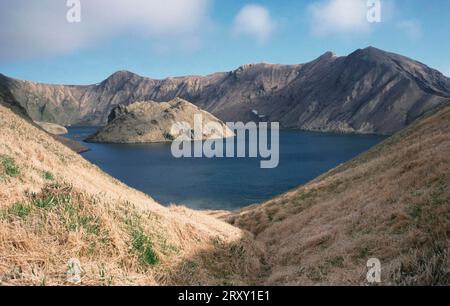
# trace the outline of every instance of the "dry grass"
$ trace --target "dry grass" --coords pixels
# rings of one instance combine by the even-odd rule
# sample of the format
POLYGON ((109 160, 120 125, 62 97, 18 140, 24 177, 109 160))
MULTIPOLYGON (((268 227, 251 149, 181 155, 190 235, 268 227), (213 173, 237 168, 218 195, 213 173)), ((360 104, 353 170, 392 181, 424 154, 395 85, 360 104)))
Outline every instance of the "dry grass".
POLYGON ((374 256, 382 261, 383 284, 450 285, 450 279, 450 108, 427 118, 356 159, 328 173, 308 184, 259 206, 254 206, 223 217, 232 224, 256 234, 256 240, 266 246, 268 251, 266 258, 271 269, 263 283, 268 284, 365 284, 366 261, 374 256))
POLYGON ((145 195, 108 176, 73 152, 9 110, 0 106, 0 252, 0 284, 45 285, 65 284, 68 259, 78 258, 82 263, 84 285, 116 285, 231 284, 251 284, 253 276, 258 274, 260 251, 249 234, 205 214, 180 207, 164 208, 145 195))

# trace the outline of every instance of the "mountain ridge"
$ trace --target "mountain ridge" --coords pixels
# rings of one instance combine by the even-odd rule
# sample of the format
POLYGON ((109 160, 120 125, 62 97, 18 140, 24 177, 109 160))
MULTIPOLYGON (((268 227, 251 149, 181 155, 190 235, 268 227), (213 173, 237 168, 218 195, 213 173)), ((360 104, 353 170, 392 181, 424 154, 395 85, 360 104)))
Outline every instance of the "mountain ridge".
POLYGON ((66 125, 104 125, 111 110, 117 106, 149 100, 160 102, 168 101, 178 97, 190 101, 224 121, 253 121, 252 111, 256 110, 270 121, 279 121, 282 127, 326 132, 394 134, 425 113, 450 102, 450 80, 441 73, 417 61, 372 47, 357 50, 346 56, 337 56, 331 52, 326 52, 313 61, 304 64, 286 65, 261 63, 244 65, 230 72, 219 72, 203 76, 173 77, 159 80, 149 78, 124 70, 114 73, 100 83, 92 85, 51 85, 22 81, 0 76, 0 82, 10 90, 13 96, 34 120, 51 122, 66 125))

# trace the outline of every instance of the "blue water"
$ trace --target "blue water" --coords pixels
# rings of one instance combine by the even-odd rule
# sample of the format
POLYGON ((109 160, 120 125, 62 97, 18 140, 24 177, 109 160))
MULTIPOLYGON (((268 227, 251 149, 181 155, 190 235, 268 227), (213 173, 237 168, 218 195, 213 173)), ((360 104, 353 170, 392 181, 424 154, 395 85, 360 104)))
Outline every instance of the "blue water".
MULTIPOLYGON (((149 195, 162 204, 179 204, 198 209, 235 209, 270 199, 315 178, 340 164, 349 160, 385 139, 384 137, 369 135, 341 135, 285 130, 280 132, 280 163, 276 169, 260 169, 260 159, 240 158, 227 159, 187 158, 177 159, 172 156, 169 144, 121 145, 84 143, 92 150, 83 154, 86 159, 100 167, 101 169, 125 183, 149 195)), ((92 127, 70 128, 68 137, 80 141, 97 130, 92 127)))

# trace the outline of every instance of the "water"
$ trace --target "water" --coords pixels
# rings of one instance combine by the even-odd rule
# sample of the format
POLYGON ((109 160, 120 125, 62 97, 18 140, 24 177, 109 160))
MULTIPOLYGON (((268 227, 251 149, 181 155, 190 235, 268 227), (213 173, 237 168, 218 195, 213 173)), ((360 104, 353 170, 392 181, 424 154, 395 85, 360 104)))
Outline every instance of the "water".
MULTIPOLYGON (((95 164, 105 171, 128 185, 148 194, 162 204, 180 204, 197 209, 235 209, 264 201, 288 191, 313 179, 342 163, 347 161, 382 141, 385 137, 369 135, 339 135, 286 130, 280 132, 280 165, 274 169, 260 169, 260 160, 247 158, 221 159, 190 159, 186 158, 178 159, 172 157, 169 144, 122 145, 102 144, 84 144, 92 150, 83 154, 84 158, 95 164)), ((80 141, 97 130, 92 127, 70 128, 68 137, 80 141)))

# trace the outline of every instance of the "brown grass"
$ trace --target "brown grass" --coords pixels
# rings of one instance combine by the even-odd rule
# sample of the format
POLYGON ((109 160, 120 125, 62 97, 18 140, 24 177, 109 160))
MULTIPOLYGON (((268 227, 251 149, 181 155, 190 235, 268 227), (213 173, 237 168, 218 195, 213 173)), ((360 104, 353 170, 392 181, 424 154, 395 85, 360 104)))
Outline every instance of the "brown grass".
POLYGON ((271 270, 264 284, 365 284, 366 261, 374 256, 382 261, 383 284, 450 285, 449 255, 450 248, 450 107, 421 121, 354 160, 322 176, 310 183, 261 205, 251 207, 222 217, 232 224, 255 233, 257 241, 268 247, 267 258, 271 270))

